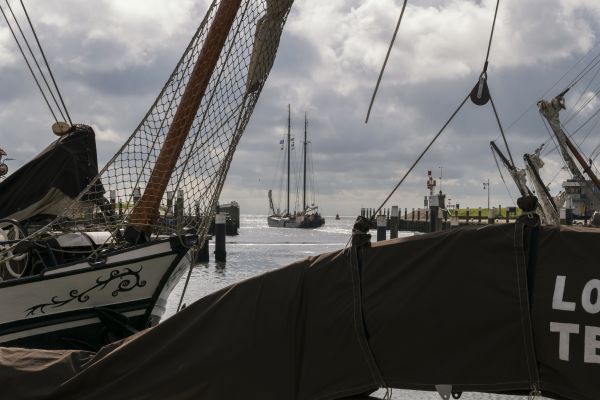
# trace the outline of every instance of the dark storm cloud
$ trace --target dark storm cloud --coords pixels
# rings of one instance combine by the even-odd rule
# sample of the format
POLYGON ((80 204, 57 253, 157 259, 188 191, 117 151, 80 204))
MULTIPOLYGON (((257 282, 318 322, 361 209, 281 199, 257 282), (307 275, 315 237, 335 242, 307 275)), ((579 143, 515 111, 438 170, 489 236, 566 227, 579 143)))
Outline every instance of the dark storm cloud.
MULTIPOLYGON (((379 204, 477 81, 483 63, 495 1, 410 1, 368 126, 364 124, 368 102, 401 7, 401 0, 305 0, 296 2, 283 35, 276 63, 232 163, 222 200, 240 200, 244 212, 267 212, 266 190, 277 185, 275 171, 280 154, 279 141, 287 130, 287 103, 292 105, 293 133, 300 144, 305 110, 308 114, 314 164, 324 212, 356 214, 361 206, 374 207, 379 204)), ((87 3, 73 0, 54 0, 32 4, 31 11, 70 109, 78 121, 91 124, 96 128, 100 162, 106 162, 126 139, 152 103, 203 16, 208 1, 97 1, 92 10, 87 3)), ((535 102, 581 57, 597 44, 599 6, 595 0, 502 1, 490 59, 489 85, 517 165, 525 152, 531 152, 549 137, 535 109, 535 102), (533 109, 509 129, 509 125, 532 105, 533 109)), ((463 205, 483 205, 487 197, 480 182, 491 179, 493 202, 507 204, 510 200, 489 150, 489 140, 499 139, 499 131, 489 105, 479 108, 469 102, 413 172, 392 201, 408 208, 422 204, 427 169, 438 177, 443 170, 443 189, 463 205)), ((4 25, 0 23, 0 146, 19 159, 10 168, 23 164, 53 139, 49 131, 51 118, 26 71, 4 25)), ((560 169, 560 162, 554 153, 549 159, 542 175, 551 180, 560 169)), ((598 135, 591 134, 584 144, 592 149, 599 141, 598 135)), ((574 89, 566 101, 573 106, 581 89, 574 89)), ((569 77, 548 94, 554 95, 563 89, 569 77)), ((558 190, 556 178, 551 187, 558 190)), ((568 127, 577 127, 575 119, 568 127)))

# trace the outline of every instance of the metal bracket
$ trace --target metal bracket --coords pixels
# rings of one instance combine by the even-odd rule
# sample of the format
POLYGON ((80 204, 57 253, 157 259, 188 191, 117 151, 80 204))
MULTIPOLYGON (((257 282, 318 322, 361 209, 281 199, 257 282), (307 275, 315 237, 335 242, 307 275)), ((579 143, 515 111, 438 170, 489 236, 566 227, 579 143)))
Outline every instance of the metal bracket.
POLYGON ((440 396, 443 400, 450 400, 452 396, 452 385, 442 384, 438 385, 435 385, 435 388, 440 396))

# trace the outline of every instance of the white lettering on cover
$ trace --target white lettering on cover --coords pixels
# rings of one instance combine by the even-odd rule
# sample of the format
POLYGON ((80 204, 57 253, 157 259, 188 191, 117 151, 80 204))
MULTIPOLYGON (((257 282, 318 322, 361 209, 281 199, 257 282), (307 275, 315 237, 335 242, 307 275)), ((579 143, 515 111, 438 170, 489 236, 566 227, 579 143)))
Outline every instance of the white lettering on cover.
POLYGON ((592 326, 585 326, 585 346, 584 363, 591 363, 600 364, 600 354, 597 353, 600 348, 600 328, 592 326))
POLYGON ((575 324, 571 324, 554 322, 550 322, 550 331, 555 333, 559 333, 559 359, 565 361, 569 361, 569 354, 570 334, 579 334, 579 325, 575 324))
POLYGON ((556 310, 571 311, 575 311, 577 305, 573 302, 568 302, 563 300, 564 296, 564 292, 566 281, 566 276, 556 276, 555 287, 552 308, 556 310))
POLYGON ((588 281, 582 292, 582 306, 586 312, 592 314, 596 314, 600 312, 600 280, 596 279, 588 281), (591 299, 595 296, 595 300, 591 299))

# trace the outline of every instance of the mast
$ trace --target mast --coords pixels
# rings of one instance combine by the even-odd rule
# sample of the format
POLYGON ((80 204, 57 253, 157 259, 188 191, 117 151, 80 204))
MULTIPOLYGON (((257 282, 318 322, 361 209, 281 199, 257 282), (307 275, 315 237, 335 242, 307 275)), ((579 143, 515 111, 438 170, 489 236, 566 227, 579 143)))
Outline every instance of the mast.
POLYGON ((307 116, 305 111, 304 144, 304 158, 303 185, 303 211, 306 212, 306 181, 307 159, 307 116))
POLYGON ((540 148, 533 154, 525 154, 524 159, 526 170, 535 189, 539 204, 541 210, 546 223, 551 225, 560 226, 560 218, 558 208, 547 188, 544 184, 539 174, 539 170, 543 165, 543 161, 540 159, 539 154, 540 148))
POLYGON ((593 181, 595 185, 600 185, 600 183, 585 162, 562 129, 560 124, 559 113, 561 109, 565 109, 565 101, 562 93, 550 101, 540 100, 538 103, 538 107, 541 113, 548 121, 557 139, 561 155, 565 162, 574 179, 582 184, 582 188, 588 198, 593 200, 596 208, 600 203, 600 197, 594 192, 592 187, 588 181, 584 178, 575 161, 569 152, 569 150, 578 158, 584 167, 583 168, 593 181))
POLYGON ((287 214, 290 215, 290 166, 291 144, 291 108, 289 103, 288 106, 288 123, 287 146, 287 214))
POLYGON ((490 141, 490 146, 493 152, 498 155, 500 159, 509 172, 519 191, 522 196, 527 196, 532 194, 528 187, 526 186, 524 172, 521 170, 519 170, 511 163, 497 146, 494 141, 490 141))
POLYGON ((209 30, 174 117, 143 195, 133 210, 130 217, 130 224, 136 230, 147 234, 151 233, 152 225, 158 217, 160 204, 183 146, 216 66, 242 0, 222 0, 218 7, 212 24, 209 30))

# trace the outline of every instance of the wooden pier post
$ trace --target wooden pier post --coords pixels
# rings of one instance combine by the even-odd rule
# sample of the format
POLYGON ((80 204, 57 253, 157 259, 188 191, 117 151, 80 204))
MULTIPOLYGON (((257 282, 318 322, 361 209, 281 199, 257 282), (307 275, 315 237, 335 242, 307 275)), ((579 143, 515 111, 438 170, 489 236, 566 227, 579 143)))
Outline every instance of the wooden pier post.
POLYGON ((214 253, 215 255, 215 261, 220 262, 226 262, 226 214, 222 213, 218 213, 215 217, 215 249, 214 253))
POLYGON ((184 224, 184 194, 183 190, 179 189, 177 195, 175 210, 176 209, 175 215, 176 219, 176 226, 178 234, 181 234, 184 224))
POLYGON ((377 216, 377 241, 382 241, 386 240, 387 221, 386 217, 383 213, 382 215, 377 216))
POLYGON ((412 208, 411 216, 411 220, 414 221, 415 219, 415 210, 416 209, 412 208))
POLYGON ((407 208, 405 208, 404 211, 404 220, 405 220, 409 219, 407 217, 407 208))
POLYGON ((110 201, 112 214, 114 215, 116 211, 116 190, 111 190, 109 191, 109 195, 110 201))
POLYGON ((418 208, 417 211, 417 220, 420 221, 420 208, 418 208))
POLYGON ((364 219, 365 215, 365 208, 361 208, 360 214, 362 218, 363 217, 364 219))
POLYGON ((391 211, 390 228, 390 239, 393 239, 398 237, 399 215, 399 207, 397 206, 393 206, 391 211))
POLYGON ((204 263, 209 262, 209 237, 206 237, 202 245, 199 249, 197 255, 197 262, 201 262, 204 263))
POLYGON ((141 197, 141 192, 139 187, 135 187, 133 191, 132 198, 133 198, 134 206, 137 204, 141 197))

